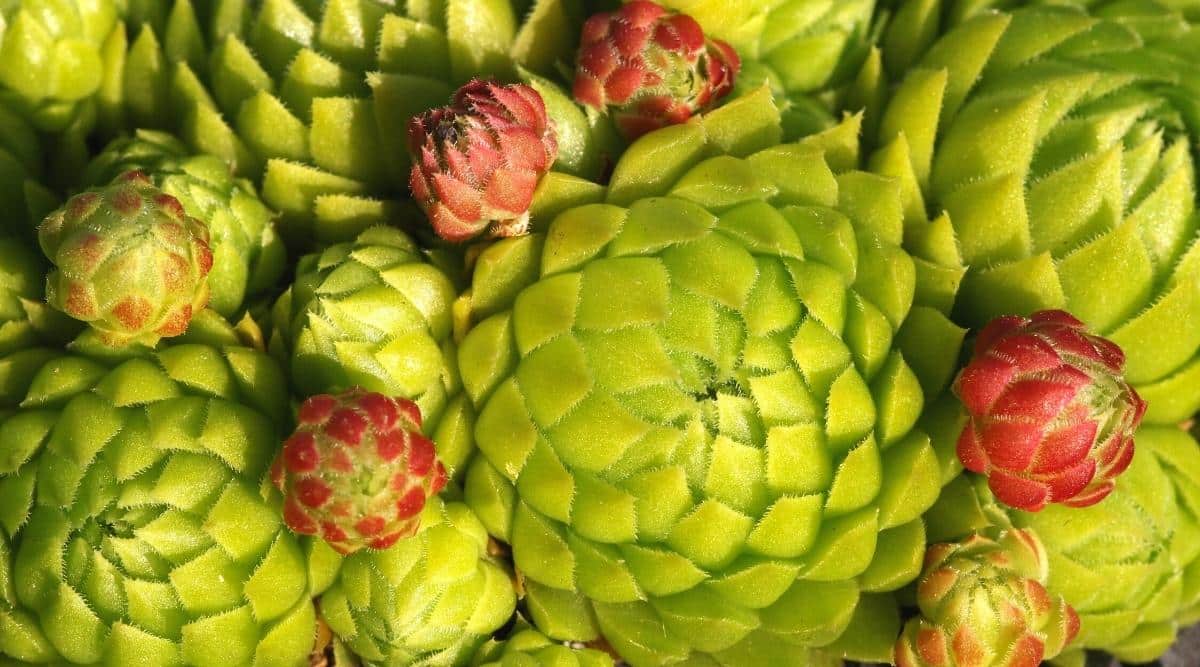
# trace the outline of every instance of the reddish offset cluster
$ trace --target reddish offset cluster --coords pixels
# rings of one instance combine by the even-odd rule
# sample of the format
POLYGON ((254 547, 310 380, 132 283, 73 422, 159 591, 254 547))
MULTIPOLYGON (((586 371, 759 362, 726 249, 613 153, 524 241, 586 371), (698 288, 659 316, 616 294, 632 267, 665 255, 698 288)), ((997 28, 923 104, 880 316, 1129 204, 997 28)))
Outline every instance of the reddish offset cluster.
POLYGON ((1033 512, 1055 502, 1078 507, 1097 503, 1112 491, 1115 478, 1127 468, 1134 454, 1134 433, 1146 409, 1145 403, 1123 378, 1124 354, 1118 346, 1101 337, 1088 334, 1083 323, 1063 311, 1042 311, 1028 318, 1011 316, 994 319, 978 335, 973 358, 957 378, 954 389, 971 417, 958 442, 958 455, 966 469, 987 475, 990 487, 999 500, 1011 506, 1033 512))
POLYGON ((528 232, 529 210, 536 187, 558 156, 557 137, 540 94, 528 85, 504 85, 475 79, 458 90, 449 106, 431 110, 411 119, 408 132, 409 147, 414 160, 409 183, 414 198, 428 216, 437 234, 446 241, 463 242, 486 232, 495 237, 515 236, 528 232))
POLYGON ((272 469, 272 481, 285 494, 284 520, 297 533, 320 536, 341 553, 346 554, 365 548, 384 549, 418 531, 421 512, 428 498, 440 492, 447 482, 446 470, 437 459, 433 443, 421 434, 421 414, 414 402, 355 389, 336 396, 320 395, 307 399, 299 409, 297 430, 286 442, 272 469))
POLYGON ((600 111, 611 109, 619 129, 631 139, 664 126, 681 123, 729 93, 740 68, 740 60, 735 50, 724 41, 707 39, 700 25, 690 16, 669 11, 653 2, 639 0, 624 5, 614 12, 595 14, 584 24, 573 91, 576 101, 600 111))
POLYGON ((1031 530, 1008 529, 994 539, 976 533, 959 543, 934 544, 927 550, 923 574, 916 589, 920 616, 910 619, 895 647, 894 658, 898 667, 981 667, 989 665, 1011 667, 1037 667, 1044 659, 1054 658, 1075 638, 1081 628, 1078 613, 1060 596, 1050 594, 1043 585, 1048 573, 1048 560, 1041 542, 1031 530))
POLYGON ((65 206, 47 216, 39 228, 39 242, 44 252, 56 268, 47 279, 47 302, 70 316, 90 324, 107 343, 117 345, 133 342, 153 345, 161 338, 185 334, 194 313, 205 307, 209 295, 207 276, 214 263, 206 224, 186 214, 180 201, 156 188, 143 173, 134 171, 124 174, 106 188, 86 191, 71 198, 65 206))

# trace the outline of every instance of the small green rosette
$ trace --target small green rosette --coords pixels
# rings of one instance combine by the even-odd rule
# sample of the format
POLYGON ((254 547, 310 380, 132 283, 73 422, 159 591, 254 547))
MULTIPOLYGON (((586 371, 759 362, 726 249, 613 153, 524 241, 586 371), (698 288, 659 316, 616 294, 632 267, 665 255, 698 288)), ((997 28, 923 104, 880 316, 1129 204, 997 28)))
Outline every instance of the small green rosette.
POLYGON ((112 0, 14 0, 3 4, 0 14, 0 96, 33 121, 40 129, 50 132, 61 132, 78 119, 94 112, 92 99, 100 92, 106 74, 114 65, 110 43, 118 29, 118 11, 112 0))
POLYGON ((924 403, 918 379, 893 343, 914 299, 914 263, 899 247, 903 229, 899 189, 893 181, 850 169, 858 157, 854 122, 795 144, 779 144, 780 119, 765 87, 696 121, 645 135, 620 159, 602 202, 584 205, 535 203, 535 210, 559 210, 545 234, 500 241, 482 252, 459 310, 473 324, 458 351, 465 390, 480 411, 475 433, 480 454, 468 469, 464 496, 494 536, 511 545, 532 621, 551 638, 589 641, 601 635, 632 665, 705 664, 811 664, 835 655, 886 661, 900 626, 892 592, 917 577, 926 543, 921 517, 940 489, 940 470, 928 437, 913 427, 924 403))
POLYGON ((963 326, 978 327, 995 316, 1058 308, 1070 311, 1094 331, 1120 345, 1127 355, 1126 377, 1148 403, 1147 423, 1173 424, 1191 417, 1200 407, 1200 331, 1193 323, 1200 314, 1200 252, 1194 148, 1199 128, 1200 65, 1194 58, 1200 35, 1180 14, 1155 3, 1140 3, 1136 12, 1125 2, 1086 3, 1088 8, 1036 4, 1006 12, 984 11, 991 3, 913 1, 899 4, 883 38, 883 63, 901 80, 872 124, 878 128, 878 148, 869 161, 872 172, 892 176, 904 185, 906 246, 919 261, 921 299, 963 326))
POLYGON ((474 409, 461 391, 452 326, 452 306, 457 293, 448 276, 429 262, 410 237, 394 227, 372 227, 354 239, 300 259, 295 283, 277 302, 272 313, 271 351, 289 367, 293 390, 301 396, 339 392, 354 387, 411 399, 420 407, 426 435, 436 442, 439 458, 452 474, 461 468, 471 452, 474 409))
POLYGON ((241 310, 246 299, 261 296, 277 285, 286 267, 286 252, 274 226, 275 215, 259 198, 249 180, 235 178, 224 161, 212 155, 191 155, 178 139, 160 131, 140 130, 132 137, 115 140, 91 161, 82 178, 87 186, 103 186, 130 170, 141 170, 157 188, 179 200, 187 214, 204 222, 209 230, 214 263, 207 279, 210 292, 209 307, 226 317, 232 317, 241 310))
POLYGON ((84 336, 71 353, 48 361, 31 381, 19 408, 0 416, 0 654, 34 663, 293 666, 304 663, 313 646, 315 623, 308 559, 297 538, 286 529, 265 476, 286 419, 286 389, 282 373, 268 356, 230 343, 179 342, 153 352, 133 346, 117 353, 84 336))
POLYGON ((1031 529, 1041 538, 1049 557, 1048 591, 1063 596, 1080 615, 1081 631, 1069 650, 1096 649, 1105 651, 1125 662, 1141 663, 1156 660, 1172 645, 1179 629, 1200 621, 1200 445, 1186 433, 1170 427, 1145 427, 1137 433, 1137 453, 1130 468, 1117 481, 1117 487, 1105 501, 1082 509, 1052 506, 1036 514, 1014 513, 1014 524, 1031 529))
POLYGON ((488 533, 469 508, 459 502, 447 502, 436 496, 429 501, 422 515, 422 525, 418 533, 383 551, 364 550, 346 558, 334 583, 319 600, 321 614, 335 634, 367 665, 398 667, 446 667, 468 664, 475 651, 512 617, 516 600, 512 577, 488 552, 488 533))

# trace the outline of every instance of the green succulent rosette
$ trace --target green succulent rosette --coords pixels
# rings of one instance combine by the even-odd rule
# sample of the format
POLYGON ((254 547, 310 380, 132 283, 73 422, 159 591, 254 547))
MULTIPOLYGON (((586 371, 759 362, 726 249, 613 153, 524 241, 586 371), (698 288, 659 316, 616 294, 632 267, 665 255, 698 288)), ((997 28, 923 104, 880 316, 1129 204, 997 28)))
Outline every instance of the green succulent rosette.
POLYGON ((474 77, 525 78, 540 89, 559 128, 560 171, 597 177, 604 165, 587 116, 546 75, 562 79, 559 67, 571 64, 583 15, 578 3, 567 0, 539 0, 530 7, 524 21, 510 0, 447 0, 443 2, 384 3, 373 0, 332 0, 318 4, 299 0, 265 0, 248 11, 246 2, 222 1, 204 13, 187 0, 177 0, 165 15, 160 11, 139 27, 124 59, 122 96, 132 125, 174 130, 195 150, 215 154, 235 165, 238 174, 261 180, 263 199, 281 214, 281 232, 294 244, 346 242, 368 227, 422 214, 401 202, 408 197, 407 123, 416 114, 447 103, 456 87, 474 77))
POLYGON ((1200 331, 1192 323, 1200 312, 1200 265, 1194 147, 1200 122, 1196 99, 1200 88, 1200 67, 1187 49, 1200 43, 1200 34, 1178 15, 1148 2, 1136 16, 1123 3, 1091 3, 1090 12, 1067 6, 1033 6, 1007 12, 978 11, 990 3, 908 2, 897 8, 884 40, 884 62, 906 72, 878 119, 878 149, 869 161, 873 172, 893 176, 904 185, 907 248, 919 259, 922 300, 963 326, 976 327, 999 315, 1062 307, 1086 322, 1093 331, 1120 345, 1127 355, 1126 377, 1149 403, 1147 423, 1177 423, 1200 409, 1200 331))
POLYGON ((448 502, 434 496, 422 512, 420 532, 383 551, 364 550, 346 558, 333 585, 320 597, 321 614, 335 634, 368 665, 393 666, 446 666, 467 664, 477 649, 512 617, 516 601, 513 579, 488 551, 488 534, 479 520, 462 502, 448 502))
POLYGON ((439 458, 451 473, 461 468, 471 451, 474 409, 462 393, 452 332, 452 304, 458 292, 446 274, 427 260, 425 255, 405 233, 392 227, 373 227, 349 241, 299 259, 295 284, 277 301, 272 314, 271 349, 289 367, 293 389, 301 396, 340 392, 354 387, 411 399, 420 407, 426 434, 437 443, 439 458))
POLYGON ((74 343, 72 353, 48 361, 31 381, 19 408, 0 417, 0 605, 0 654, 19 661, 85 664, 295 665, 304 663, 313 645, 315 618, 308 558, 298 539, 285 528, 264 476, 278 443, 287 409, 284 376, 269 356, 235 344, 178 343, 153 352, 132 346, 116 352, 85 336, 74 343))
POLYGON ((227 163, 212 155, 192 155, 179 140, 163 132, 140 129, 134 136, 116 140, 92 160, 83 176, 86 185, 102 186, 130 170, 140 170, 148 176, 155 186, 179 200, 187 214, 204 222, 208 226, 213 254, 213 266, 208 276, 210 294, 209 307, 226 317, 232 317, 241 309, 246 299, 262 295, 277 285, 286 267, 286 253, 274 226, 274 213, 260 200, 250 182, 233 177, 227 163))
POLYGON ((502 640, 493 639, 482 646, 471 662, 472 667, 613 667, 614 662, 611 656, 601 650, 571 646, 552 640, 520 621, 509 637, 502 640))
POLYGON ((100 90, 107 70, 112 67, 110 42, 118 25, 117 9, 111 0, 10 0, 0 7, 0 94, 45 131, 61 131, 73 122, 100 90))
POLYGON ((1048 591, 1063 595, 1081 616, 1081 631, 1072 648, 1105 650, 1125 662, 1149 662, 1161 656, 1172 645, 1178 630, 1200 620, 1200 445, 1186 433, 1170 427, 1146 427, 1137 432, 1137 455, 1109 498, 1091 507, 1075 509, 1053 506, 1035 514, 1014 513, 1014 524, 1035 530, 1049 553, 1048 591))
POLYGON ((810 664, 829 655, 886 661, 900 626, 893 591, 917 577, 926 540, 920 516, 934 501, 941 483, 938 462, 927 436, 913 428, 924 402, 917 378, 893 343, 914 295, 914 263, 899 247, 903 227, 898 188, 890 180, 849 169, 857 159, 853 125, 782 146, 779 114, 765 88, 692 122, 651 133, 634 144, 617 164, 603 202, 565 207, 545 234, 500 241, 483 252, 460 306, 473 324, 458 351, 465 389, 480 411, 474 432, 479 450, 465 481, 465 498, 495 537, 511 545, 532 621, 551 638, 586 641, 602 636, 631 664, 810 664))

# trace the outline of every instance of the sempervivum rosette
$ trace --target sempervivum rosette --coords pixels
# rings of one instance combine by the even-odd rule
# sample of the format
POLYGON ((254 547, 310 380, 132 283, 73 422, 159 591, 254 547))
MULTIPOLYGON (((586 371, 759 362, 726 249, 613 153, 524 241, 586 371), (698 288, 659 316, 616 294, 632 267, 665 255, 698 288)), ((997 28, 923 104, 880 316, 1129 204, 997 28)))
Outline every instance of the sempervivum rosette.
POLYGON ((1049 503, 1060 502, 1076 508, 1097 503, 1112 491, 1115 477, 1125 471, 1134 455, 1134 435, 1147 406, 1121 375, 1125 357, 1121 349, 1104 338, 1088 334, 1084 324, 1063 311, 1039 311, 1028 318, 1016 316, 998 317, 978 333, 973 357, 960 374, 953 387, 970 417, 957 442, 957 455, 968 470, 987 475, 991 489, 1007 505, 1035 512, 1049 503))
POLYGON ((1080 615, 1081 629, 1072 649, 1102 649, 1127 662, 1148 662, 1162 655, 1173 642, 1179 628, 1200 620, 1200 447, 1187 433, 1168 427, 1145 427, 1137 433, 1138 452, 1126 473, 1117 480, 1116 489, 1102 502, 1084 509, 1055 505, 1036 513, 1014 513, 1014 523, 1037 532, 1048 552, 1049 566, 1048 591, 1062 596, 1080 615))
POLYGON ((113 65, 112 50, 105 47, 118 28, 116 5, 110 0, 17 0, 5 3, 0 10, 3 25, 0 35, 0 94, 10 100, 44 130, 57 131, 74 121, 81 108, 101 89, 106 70, 113 65))
MULTIPOLYGON (((143 24, 130 45, 124 66, 124 98, 133 126, 172 129, 196 150, 220 156, 235 165, 238 174, 262 180, 262 198, 281 215, 281 230, 290 241, 347 242, 363 229, 395 218, 408 191, 410 160, 406 147, 406 128, 413 115, 446 104, 456 87, 476 77, 516 80, 518 63, 533 71, 553 74, 556 62, 570 63, 582 19, 568 1, 537 1, 522 23, 510 0, 449 0, 442 2, 381 3, 374 0, 333 0, 319 4, 297 0, 266 0, 244 14, 234 11, 217 12, 203 24, 189 3, 177 2, 159 27, 143 24)), ((555 85, 541 79, 537 86, 557 90, 551 116, 566 115, 577 132, 563 160, 564 171, 598 173, 602 164, 583 113, 555 85)))
POLYGON ((727 664, 794 664, 809 658, 806 648, 830 646, 835 653, 886 660, 899 628, 892 592, 917 576, 925 543, 920 515, 936 498, 940 471, 927 436, 912 428, 924 402, 917 379, 891 342, 913 299, 912 261, 898 246, 902 232, 898 190, 883 179, 837 168, 856 147, 838 144, 846 133, 818 135, 806 143, 778 145, 779 117, 765 88, 694 121, 644 135, 618 162, 604 203, 567 208, 543 234, 499 241, 481 254, 465 304, 475 323, 459 349, 464 387, 480 410, 475 433, 480 455, 468 470, 465 498, 496 537, 510 544, 532 618, 540 630, 557 639, 591 640, 601 635, 634 666, 715 661, 727 664))
POLYGON ((415 401, 423 418, 424 433, 437 443, 440 456, 449 470, 458 470, 470 451, 473 410, 461 393, 451 332, 451 306, 457 291, 443 272, 428 262, 408 235, 391 227, 372 227, 351 242, 335 245, 322 252, 300 258, 295 284, 276 304, 273 313, 272 350, 288 364, 294 390, 303 396, 344 391, 355 387, 415 401))
POLYGON ((736 51, 726 41, 707 39, 700 25, 689 15, 670 11, 650 0, 634 0, 614 11, 594 14, 584 23, 572 94, 578 102, 600 113, 611 114, 617 127, 624 136, 633 139, 655 129, 683 122, 714 104, 732 90, 740 65, 736 51))
POLYGON ((489 553, 487 531, 467 506, 433 497, 422 512, 420 532, 383 551, 364 550, 347 557, 334 584, 319 600, 320 612, 330 627, 359 658, 371 665, 439 667, 466 664, 478 648, 513 615, 516 599, 511 575, 489 553))
POLYGON ((140 129, 133 137, 115 140, 91 161, 84 175, 85 185, 102 186, 129 170, 140 170, 157 188, 179 200, 187 214, 204 221, 209 231, 213 263, 207 279, 210 293, 209 307, 227 317, 231 317, 241 309, 245 299, 259 295, 275 286, 284 272, 285 262, 283 245, 274 228, 274 215, 261 201, 248 181, 234 178, 227 164, 213 155, 191 155, 179 140, 165 133, 140 129))
POLYGON ((268 356, 226 341, 177 343, 153 353, 132 345, 117 352, 81 338, 72 353, 48 362, 32 380, 19 408, 0 419, 4 455, 0 459, 0 529, 9 544, 0 565, 0 653, 20 661, 89 664, 295 665, 303 662, 313 646, 315 624, 306 556, 295 536, 286 528, 264 479, 287 412, 283 374, 268 356))
POLYGON ((595 649, 571 647, 552 640, 526 624, 520 622, 507 639, 490 641, 481 648, 470 664, 475 667, 613 667, 614 661, 608 654, 595 649))
POLYGON ((183 335, 194 316, 207 305, 209 290, 206 279, 213 262, 207 225, 186 213, 179 200, 153 186, 143 173, 130 170, 105 187, 89 190, 73 196, 64 206, 48 215, 38 228, 38 240, 43 252, 55 267, 46 278, 46 300, 55 308, 91 326, 112 346, 135 343, 153 346, 162 338, 183 335))
MULTIPOLYGON (((952 311, 956 323, 977 327, 996 316, 1062 307, 1126 351, 1125 377, 1149 404, 1146 422, 1171 423, 1185 420, 1200 407, 1200 331, 1192 323, 1200 312, 1200 256, 1193 147, 1197 133, 1195 99, 1199 82, 1196 60, 1157 42, 1196 39, 1185 22, 1158 6, 1145 3, 1146 14, 1132 19, 1104 18, 1122 11, 1116 2, 1112 8, 1094 7, 1094 16, 1074 7, 1049 6, 971 15, 976 3, 908 3, 898 12, 885 41, 885 62, 913 63, 879 119, 879 150, 872 159, 872 170, 898 177, 904 185, 909 224, 907 247, 923 258, 969 266, 952 311), (926 49, 940 18, 961 22, 926 49), (1177 29, 1167 39, 1156 28, 1172 25, 1177 29)), ((929 272, 930 285, 941 277, 950 295, 954 271, 929 272)))
POLYGON ((895 663, 901 667, 1035 667, 1057 656, 1079 631, 1079 617, 1061 596, 1049 594, 1044 586, 1048 573, 1046 551, 1033 531, 1007 528, 991 536, 976 534, 958 543, 939 543, 930 547, 916 593, 921 615, 910 620, 896 646, 895 663))

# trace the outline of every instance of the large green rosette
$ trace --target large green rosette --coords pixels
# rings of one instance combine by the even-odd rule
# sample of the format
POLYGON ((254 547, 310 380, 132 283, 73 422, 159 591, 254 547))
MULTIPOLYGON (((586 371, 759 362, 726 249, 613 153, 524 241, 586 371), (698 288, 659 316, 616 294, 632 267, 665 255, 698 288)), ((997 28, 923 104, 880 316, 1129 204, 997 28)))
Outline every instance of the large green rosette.
POLYGON ((464 387, 480 411, 475 431, 479 451, 465 482, 466 499, 495 537, 510 544, 533 622, 551 638, 588 641, 602 635, 631 665, 806 664, 827 658, 809 648, 870 660, 887 660, 900 625, 891 592, 917 577, 926 542, 920 514, 933 503, 941 483, 929 437, 913 428, 923 404, 921 386, 892 341, 913 300, 914 263, 898 246, 903 229, 898 187, 890 180, 847 169, 856 160, 854 132, 840 128, 797 144, 779 144, 779 116, 765 88, 693 122, 651 133, 634 144, 616 166, 604 203, 567 207, 543 234, 502 241, 483 251, 461 305, 474 324, 458 351, 464 387))
POLYGON ((152 353, 131 348, 116 353, 84 338, 77 342, 73 353, 49 361, 33 379, 19 408, 0 419, 0 532, 6 539, 0 572, 0 654, 20 661, 89 664, 220 665, 304 665, 314 642, 315 622, 306 555, 297 539, 285 528, 264 476, 280 439, 287 408, 283 375, 267 355, 232 344, 179 343, 152 353))
POLYGON ((277 285, 286 267, 285 250, 274 226, 274 213, 261 201, 248 181, 235 178, 224 161, 212 155, 191 155, 179 140, 163 132, 140 130, 132 137, 115 140, 93 159, 82 177, 86 185, 102 186, 129 170, 140 170, 150 178, 154 185, 180 201, 188 215, 203 221, 208 226, 213 254, 213 266, 207 278, 210 291, 209 307, 226 317, 234 316, 242 307, 245 300, 261 295, 277 285))
POLYGON ((320 599, 321 614, 333 631, 368 665, 404 667, 445 667, 467 664, 478 647, 513 616, 516 599, 511 575, 488 554, 488 534, 474 514, 461 502, 446 502, 437 497, 431 499, 422 515, 421 531, 384 551, 363 550, 345 559, 336 582, 320 599))
POLYGON ((11 0, 0 7, 0 95, 19 109, 43 130, 55 132, 63 130, 83 114, 94 113, 90 99, 100 91, 107 70, 114 65, 107 46, 118 26, 116 5, 110 0, 11 0))
POLYGON ((295 284, 277 302, 272 314, 272 350, 289 367, 293 389, 301 396, 339 392, 356 386, 393 396, 409 397, 420 407, 426 435, 435 441, 441 461, 451 473, 461 468, 471 451, 474 410, 461 390, 452 331, 452 305, 457 293, 448 276, 429 262, 411 238, 396 228, 372 227, 351 241, 299 259, 295 284))
POLYGON ((206 11, 188 0, 175 0, 168 12, 143 12, 153 16, 134 31, 123 66, 123 93, 130 125, 174 130, 196 150, 215 154, 234 164, 238 174, 262 180, 262 198, 281 215, 281 230, 291 244, 346 242, 368 227, 402 218, 420 219, 420 212, 401 203, 408 195, 407 123, 413 115, 447 103, 456 87, 474 77, 535 81, 559 127, 562 171, 595 177, 603 166, 587 117, 555 84, 533 73, 555 76, 571 62, 583 14, 577 3, 569 0, 538 0, 524 20, 509 0, 447 0, 443 2, 384 3, 373 0, 332 0, 320 4, 298 0, 265 0, 248 11, 246 2, 219 1, 206 11))
POLYGON ((1091 13, 1065 6, 1034 6, 1006 13, 980 11, 987 3, 905 2, 897 10, 884 38, 884 63, 907 71, 878 120, 880 146, 869 162, 873 171, 897 178, 905 187, 906 246, 926 268, 918 285, 961 325, 975 327, 998 315, 1062 307, 1123 348, 1127 356, 1126 376, 1148 403, 1147 423, 1176 423, 1200 409, 1200 330, 1193 324, 1200 311, 1200 245, 1195 244, 1200 218, 1196 214, 1195 153, 1200 68, 1194 56, 1200 34, 1178 15, 1149 2, 1135 13, 1126 3, 1092 3, 1091 13))
POLYGON ((1064 596, 1080 615, 1081 631, 1073 645, 1074 649, 1101 649, 1126 662, 1149 662, 1161 656, 1173 644, 1178 630, 1200 620, 1200 445, 1184 432, 1168 427, 1146 427, 1137 434, 1137 455, 1109 498, 1094 506, 1077 509, 1054 505, 1036 514, 1016 513, 1013 520, 1018 526, 1032 528, 1041 538, 1049 555, 1050 574, 1047 589, 1064 596))

